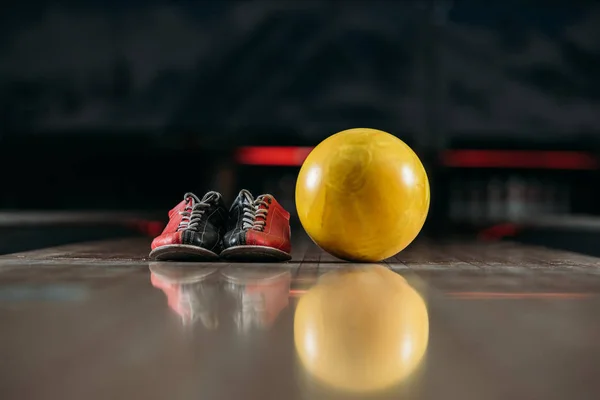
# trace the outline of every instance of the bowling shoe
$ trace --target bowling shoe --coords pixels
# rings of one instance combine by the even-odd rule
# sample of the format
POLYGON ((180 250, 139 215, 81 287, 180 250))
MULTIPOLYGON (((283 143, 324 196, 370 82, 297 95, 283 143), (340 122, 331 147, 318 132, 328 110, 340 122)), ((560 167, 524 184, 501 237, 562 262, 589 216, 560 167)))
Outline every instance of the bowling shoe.
POLYGON ((250 192, 242 189, 230 208, 224 242, 224 249, 221 253, 221 257, 232 260, 243 261, 285 261, 291 259, 291 248, 290 215, 275 199, 272 195, 266 194, 254 198, 250 192))
POLYGON ((169 222, 161 234, 153 240, 151 247, 150 258, 156 260, 176 260, 205 261, 217 258, 222 246, 222 241, 228 214, 227 210, 221 195, 211 190, 201 199, 191 193, 186 193, 183 200, 169 212, 169 222))

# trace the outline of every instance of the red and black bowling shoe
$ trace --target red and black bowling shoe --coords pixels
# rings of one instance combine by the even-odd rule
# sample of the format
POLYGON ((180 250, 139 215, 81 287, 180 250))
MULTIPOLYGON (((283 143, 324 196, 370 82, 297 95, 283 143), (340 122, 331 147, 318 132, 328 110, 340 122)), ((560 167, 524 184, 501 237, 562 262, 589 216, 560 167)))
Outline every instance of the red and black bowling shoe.
POLYGON ((227 231, 224 237, 224 249, 221 253, 221 257, 232 260, 273 261, 285 261, 291 259, 291 248, 290 215, 275 199, 272 195, 267 194, 259 196, 255 199, 249 191, 242 189, 229 210, 229 219, 227 223, 227 231))
POLYGON ((152 241, 151 247, 150 258, 156 260, 179 260, 202 261, 217 259, 220 252, 228 213, 220 193, 210 191, 201 199, 191 193, 187 193, 182 201, 169 212, 169 222, 162 233, 152 241))

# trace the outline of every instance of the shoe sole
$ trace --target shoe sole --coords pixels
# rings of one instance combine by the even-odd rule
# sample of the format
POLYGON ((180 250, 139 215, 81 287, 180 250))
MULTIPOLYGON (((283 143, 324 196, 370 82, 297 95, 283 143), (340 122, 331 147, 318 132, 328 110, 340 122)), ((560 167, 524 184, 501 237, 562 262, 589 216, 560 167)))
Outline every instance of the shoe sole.
POLYGON ((167 246, 162 246, 155 249, 150 252, 149 256, 152 260, 161 261, 211 261, 218 260, 219 256, 215 253, 207 249, 196 246, 188 245, 165 245, 167 246))
POLYGON ((232 261, 252 261, 275 262, 288 261, 291 259, 291 255, 281 250, 272 247, 253 245, 243 245, 239 246, 236 246, 225 249, 220 253, 220 257, 232 261))

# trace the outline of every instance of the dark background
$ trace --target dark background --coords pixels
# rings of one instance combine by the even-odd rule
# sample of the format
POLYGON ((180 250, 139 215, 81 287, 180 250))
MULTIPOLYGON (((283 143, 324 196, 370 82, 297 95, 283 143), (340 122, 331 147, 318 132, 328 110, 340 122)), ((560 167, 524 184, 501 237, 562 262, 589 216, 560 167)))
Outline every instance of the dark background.
POLYGON ((462 231, 478 232, 506 222, 536 227, 539 221, 559 226, 558 245, 566 246, 565 223, 575 216, 593 224, 599 211, 597 161, 600 140, 600 7, 594 2, 458 1, 212 1, 190 2, 144 1, 35 1, 11 4, 0 16, 0 210, 146 210, 164 215, 188 191, 220 190, 230 200, 241 187, 275 194, 292 213, 295 178, 299 166, 247 166, 235 159, 242 146, 313 146, 334 132, 353 127, 371 127, 388 131, 411 145, 423 160, 430 176, 433 202, 426 232, 443 236, 462 231), (485 149, 476 162, 449 156, 448 150, 485 149))

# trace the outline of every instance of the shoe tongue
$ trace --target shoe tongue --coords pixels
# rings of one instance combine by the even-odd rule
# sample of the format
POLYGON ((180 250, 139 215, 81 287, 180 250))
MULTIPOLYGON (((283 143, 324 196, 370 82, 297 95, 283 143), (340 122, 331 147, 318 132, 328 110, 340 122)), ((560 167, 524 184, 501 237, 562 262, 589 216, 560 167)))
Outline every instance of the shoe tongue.
MULTIPOLYGON (((256 200, 259 204, 258 205, 258 209, 268 209, 268 206, 265 202, 269 204, 271 203, 272 195, 268 194, 264 194, 257 197, 256 200)), ((264 218, 264 215, 260 217, 264 218)))
POLYGON ((219 193, 212 191, 210 191, 205 194, 201 201, 207 203, 211 203, 215 202, 221 197, 219 193))
POLYGON ((241 201, 242 204, 250 204, 254 202, 254 198, 252 194, 247 190, 245 189, 243 189, 239 192, 238 197, 241 201))
POLYGON ((192 207, 196 204, 200 202, 199 198, 194 194, 189 192, 185 194, 184 199, 184 206, 185 208, 192 207))
POLYGON ((189 205, 190 201, 198 202, 200 201, 198 197, 194 194, 190 192, 189 192, 185 194, 184 199, 189 205))
POLYGON ((255 199, 258 200, 263 200, 268 201, 273 198, 273 196, 269 194, 262 194, 255 199))

